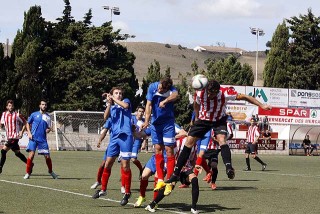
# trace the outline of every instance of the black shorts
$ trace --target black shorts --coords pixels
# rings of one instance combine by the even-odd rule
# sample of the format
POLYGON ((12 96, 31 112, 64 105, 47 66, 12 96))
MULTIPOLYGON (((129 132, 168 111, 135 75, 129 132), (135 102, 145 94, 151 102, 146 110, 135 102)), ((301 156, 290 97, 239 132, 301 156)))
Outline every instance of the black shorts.
POLYGON ((207 159, 211 162, 215 162, 218 163, 218 156, 221 150, 219 149, 208 149, 210 150, 206 150, 203 157, 206 159, 207 159))
POLYGON ((247 154, 258 154, 257 149, 257 144, 254 144, 249 142, 247 145, 245 152, 247 154))
POLYGON ((214 122, 210 121, 203 120, 199 120, 195 121, 188 134, 188 136, 196 137, 201 139, 202 138, 204 137, 206 133, 212 129, 214 130, 215 135, 222 134, 227 135, 228 131, 227 130, 227 117, 224 117, 219 120, 214 122))
POLYGON ((13 151, 21 150, 20 149, 20 147, 18 143, 19 141, 19 139, 9 139, 5 144, 5 146, 9 148, 13 151))
POLYGON ((193 173, 194 173, 193 170, 194 169, 190 169, 186 171, 182 171, 180 174, 180 181, 182 184, 189 185, 191 184, 188 180, 189 175, 193 173))

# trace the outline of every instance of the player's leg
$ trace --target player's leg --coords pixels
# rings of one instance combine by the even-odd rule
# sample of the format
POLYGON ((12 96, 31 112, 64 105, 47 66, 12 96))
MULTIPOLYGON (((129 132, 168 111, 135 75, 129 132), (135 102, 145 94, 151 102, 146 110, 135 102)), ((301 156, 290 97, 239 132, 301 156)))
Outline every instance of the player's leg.
POLYGON ((197 176, 193 173, 192 173, 188 175, 188 180, 186 180, 192 184, 192 205, 191 212, 194 214, 196 214, 200 212, 197 209, 197 204, 199 197, 199 185, 197 176))
POLYGON ((143 168, 140 161, 139 162, 137 155, 138 157, 138 153, 141 146, 141 141, 140 139, 136 139, 134 142, 132 149, 131 158, 132 163, 139 169, 139 177, 141 176, 143 169, 143 168))
POLYGON ((117 157, 119 156, 120 152, 120 146, 119 146, 116 138, 111 138, 106 151, 106 159, 102 175, 101 182, 101 189, 96 191, 92 198, 95 199, 100 197, 106 195, 106 192, 108 184, 109 179, 111 175, 111 170, 114 163, 117 157))
POLYGON ((262 165, 262 170, 263 172, 266 168, 267 164, 262 161, 258 156, 258 152, 257 148, 258 150, 258 145, 256 144, 251 144, 252 148, 251 150, 255 152, 253 154, 252 152, 252 157, 258 162, 262 165))
POLYGON ((155 157, 156 169, 158 176, 158 182, 155 188, 154 187, 154 191, 158 191, 165 186, 164 181, 164 159, 163 152, 164 148, 163 141, 163 126, 157 126, 151 125, 151 131, 152 143, 154 147, 155 153, 155 157))
POLYGON ((253 143, 248 143, 246 147, 245 154, 246 163, 247 167, 246 167, 245 171, 251 171, 250 160, 249 155, 251 152, 251 144, 253 143))
POLYGON ((141 206, 146 200, 146 191, 148 184, 148 180, 151 175, 155 173, 156 169, 155 168, 155 164, 150 163, 153 162, 155 163, 154 156, 152 156, 146 164, 143 170, 142 175, 140 181, 140 195, 138 199, 134 205, 134 207, 141 207, 141 206), (151 160, 152 158, 153 160, 153 161, 151 160))
POLYGON ((33 169, 33 161, 36 149, 37 149, 38 143, 35 141, 31 140, 30 139, 27 147, 26 150, 29 154, 28 155, 26 167, 26 173, 24 177, 24 179, 29 179, 33 169))
POLYGON ((103 160, 98 169, 96 177, 96 182, 89 188, 91 189, 95 189, 99 186, 101 185, 101 180, 103 172, 106 159, 106 151, 103 159, 103 160))
POLYGON ((219 144, 221 149, 221 153, 222 159, 225 165, 226 169, 226 173, 229 179, 234 179, 235 176, 235 172, 233 167, 232 166, 231 155, 231 151, 226 141, 226 136, 228 132, 227 131, 227 127, 225 122, 221 121, 215 126, 213 128, 216 135, 216 138, 219 144))
POLYGON ((146 210, 151 212, 155 212, 156 211, 156 207, 159 202, 165 197, 164 192, 165 189, 163 188, 159 190, 156 198, 152 201, 151 202, 145 209, 146 210))
POLYGON ((122 134, 118 136, 118 138, 120 149, 120 154, 122 157, 121 163, 122 177, 123 182, 124 180, 125 189, 125 193, 123 196, 123 198, 119 204, 123 206, 127 204, 129 199, 131 196, 131 187, 132 173, 130 167, 130 161, 132 154, 133 139, 132 135, 131 135, 122 134))
POLYGON ((6 161, 6 156, 7 152, 11 149, 10 148, 7 143, 6 143, 1 150, 1 154, 0 165, 0 173, 1 175, 2 171, 4 165, 6 161))
POLYGON ((59 177, 53 172, 52 167, 52 160, 50 156, 49 147, 47 142, 38 142, 38 154, 43 155, 44 155, 45 161, 48 168, 48 173, 53 177, 51 178, 56 179, 59 177))
MULTIPOLYGON (((206 172, 207 175, 210 171, 210 169, 204 157, 205 152, 207 149, 211 136, 211 130, 207 132, 204 137, 200 140, 198 148, 198 153, 196 163, 197 166, 201 166, 206 172)), ((194 171, 197 176, 198 176, 199 170, 198 171, 196 167, 194 171)))
POLYGON ((211 131, 212 123, 205 121, 196 121, 189 131, 186 143, 181 152, 177 161, 176 165, 174 169, 174 173, 172 175, 169 180, 166 181, 166 183, 171 183, 179 180, 180 171, 187 161, 191 152, 192 148, 197 141, 197 140, 202 138, 210 129, 211 131))
POLYGON ((213 155, 211 159, 210 164, 212 170, 211 181, 211 189, 214 190, 217 188, 216 183, 217 178, 218 174, 218 151, 217 153, 213 155))
POLYGON ((23 155, 20 151, 20 147, 18 143, 19 141, 20 140, 17 139, 13 140, 13 141, 11 149, 15 154, 22 162, 27 163, 27 159, 24 154, 23 155))

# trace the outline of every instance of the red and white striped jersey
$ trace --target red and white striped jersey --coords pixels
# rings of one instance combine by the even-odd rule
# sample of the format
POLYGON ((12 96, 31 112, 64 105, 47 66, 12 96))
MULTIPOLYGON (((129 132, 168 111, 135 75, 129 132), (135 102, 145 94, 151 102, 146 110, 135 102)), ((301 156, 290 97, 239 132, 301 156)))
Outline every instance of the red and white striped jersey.
MULTIPOLYGON (((211 133, 211 137, 207 147, 207 150, 215 150, 220 149, 219 143, 215 140, 214 141, 215 133, 214 135, 214 130, 212 130, 211 133)), ((227 136, 227 140, 229 140, 231 134, 232 136, 233 134, 233 132, 232 127, 230 123, 227 123, 227 132, 228 132, 227 136)))
POLYGON ((18 139, 19 137, 18 135, 22 128, 24 123, 26 122, 25 118, 21 115, 19 113, 15 112, 9 113, 11 112, 7 111, 5 113, 4 111, 1 117, 1 124, 4 124, 6 132, 7 139, 18 139))
POLYGON ((214 132, 212 129, 211 133, 211 137, 207 147, 207 150, 215 150, 220 149, 219 143, 215 140, 214 139, 214 132))
MULTIPOLYGON (((190 155, 186 164, 185 163, 184 169, 192 169, 194 165, 192 164, 195 163, 197 156, 197 144, 195 144, 192 148, 190 155)), ((174 151, 175 153, 175 160, 178 160, 180 154, 184 146, 187 139, 187 137, 182 137, 176 140, 176 146, 174 151)))
POLYGON ((253 126, 249 126, 247 133, 247 142, 250 143, 256 142, 256 139, 257 141, 260 135, 259 131, 258 126, 254 125, 253 126))
POLYGON ((200 91, 196 91, 194 95, 194 99, 196 103, 200 105, 199 115, 199 119, 202 120, 213 121, 217 121, 221 119, 222 117, 226 115, 226 102, 230 100, 235 100, 238 93, 237 93, 233 87, 231 87, 225 88, 221 87, 219 92, 215 98, 213 99, 209 99, 208 97, 207 88, 205 88, 200 91))

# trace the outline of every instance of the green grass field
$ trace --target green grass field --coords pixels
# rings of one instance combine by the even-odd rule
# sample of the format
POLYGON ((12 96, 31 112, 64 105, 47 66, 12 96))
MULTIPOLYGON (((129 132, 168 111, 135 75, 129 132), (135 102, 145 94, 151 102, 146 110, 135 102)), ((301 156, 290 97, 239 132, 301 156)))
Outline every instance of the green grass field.
MULTIPOLYGON (((133 208, 133 204, 139 195, 138 169, 133 165, 132 197, 128 205, 122 207, 118 204, 121 199, 119 179, 120 175, 119 164, 114 165, 108 188, 108 196, 95 200, 90 197, 95 192, 89 188, 95 182, 96 172, 103 156, 103 152, 52 152, 53 169, 59 176, 59 180, 54 180, 49 176, 43 156, 35 156, 35 165, 33 174, 29 180, 24 180, 25 168, 24 164, 9 151, 6 164, 0 177, 0 213, 95 213, 149 213, 142 208, 133 208)), ((220 170, 217 183, 218 189, 213 191, 202 180, 204 174, 200 175, 200 193, 198 208, 203 213, 309 213, 320 213, 319 198, 320 182, 319 157, 261 155, 260 157, 268 164, 267 170, 262 172, 261 167, 256 161, 251 160, 252 172, 241 171, 245 168, 245 160, 243 155, 233 155, 233 163, 236 170, 236 179, 228 180, 221 159, 219 167, 220 170)), ((163 200, 157 213, 190 213, 191 189, 180 189, 176 188, 171 195, 163 200)), ((151 192, 154 183, 150 180, 147 195, 147 201, 153 197, 151 192)), ((147 161, 151 154, 142 153, 139 157, 143 164, 147 161)))

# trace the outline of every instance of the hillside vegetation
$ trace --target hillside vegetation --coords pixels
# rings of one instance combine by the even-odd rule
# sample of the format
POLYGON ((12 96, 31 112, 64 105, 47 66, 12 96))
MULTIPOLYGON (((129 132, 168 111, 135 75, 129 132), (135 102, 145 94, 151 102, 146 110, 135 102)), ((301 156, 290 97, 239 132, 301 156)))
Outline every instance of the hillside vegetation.
MULTIPOLYGON (((151 63, 155 60, 159 61, 163 71, 166 67, 170 67, 173 80, 176 81, 179 73, 185 74, 187 72, 192 72, 191 65, 194 61, 196 61, 200 69, 206 69, 204 61, 210 58, 224 58, 229 54, 221 53, 197 52, 191 49, 185 49, 178 45, 170 45, 170 49, 166 44, 151 42, 124 42, 123 45, 126 46, 128 51, 133 53, 136 57, 134 65, 135 72, 139 82, 142 82, 142 79, 146 74, 151 63)), ((240 56, 238 59, 242 64, 247 63, 252 66, 254 73, 255 71, 256 59, 254 53, 249 56, 240 56)), ((263 82, 262 78, 262 74, 264 67, 265 57, 259 57, 258 62, 258 85, 262 85, 263 82)))

